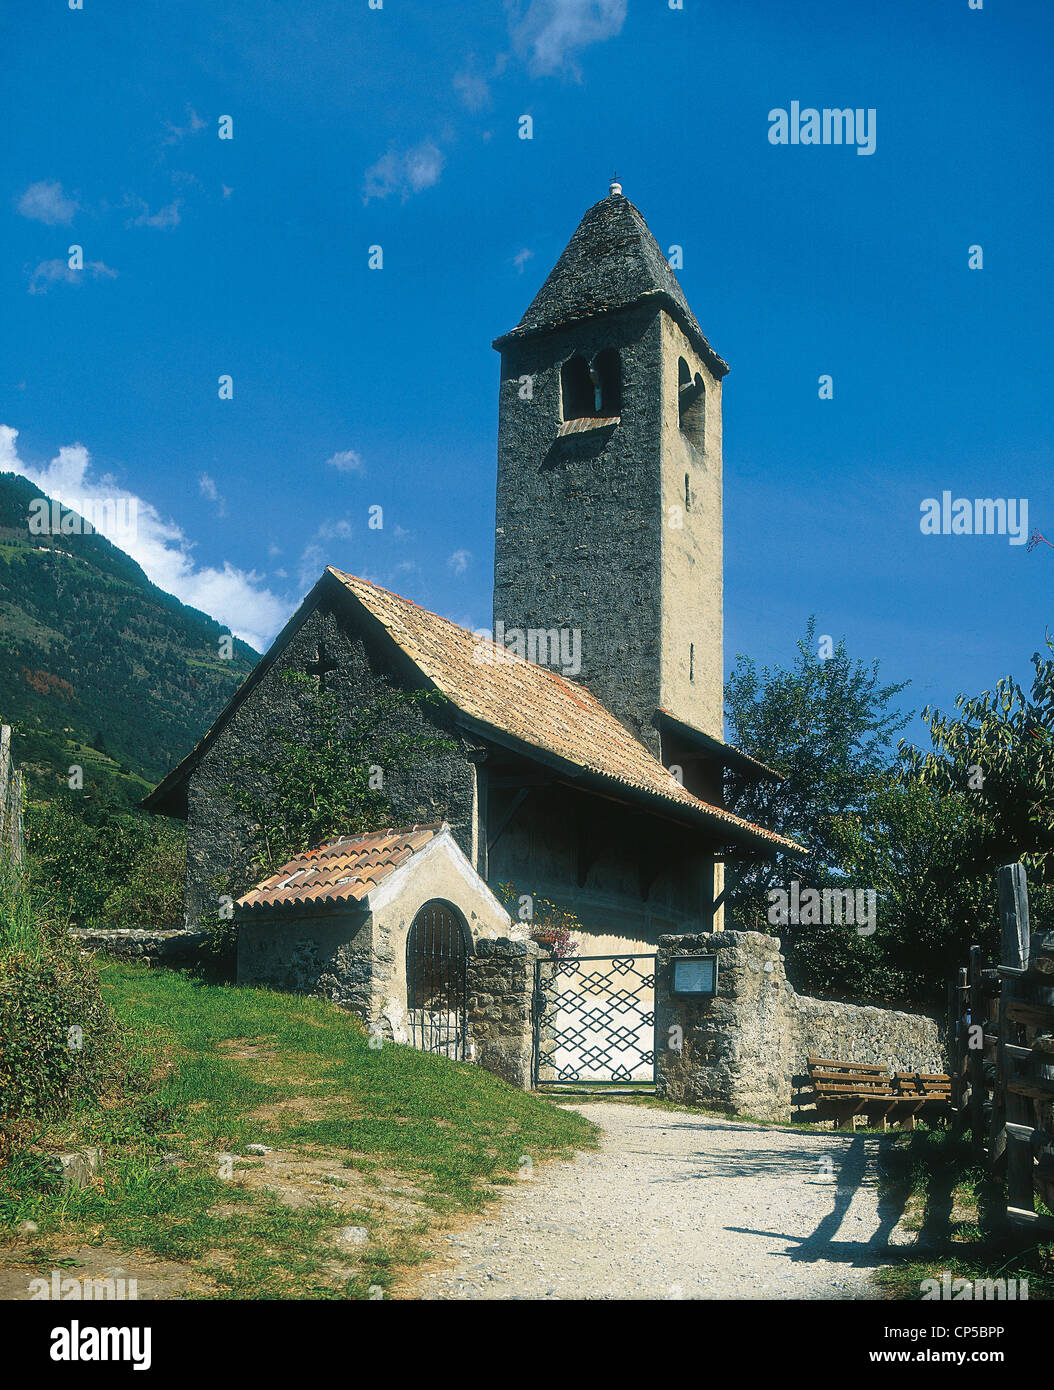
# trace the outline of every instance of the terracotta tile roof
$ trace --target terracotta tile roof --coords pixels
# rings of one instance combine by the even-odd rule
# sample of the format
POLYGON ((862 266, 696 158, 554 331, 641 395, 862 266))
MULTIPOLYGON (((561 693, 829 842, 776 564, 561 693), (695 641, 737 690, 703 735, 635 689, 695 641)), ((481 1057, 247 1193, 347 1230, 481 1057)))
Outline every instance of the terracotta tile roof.
POLYGON ((364 898, 396 869, 406 862, 445 828, 445 823, 440 822, 398 829, 390 828, 354 837, 342 837, 300 854, 237 901, 237 908, 258 909, 297 905, 330 905, 364 898))
POLYGON ((404 598, 360 578, 328 566, 329 570, 377 620, 424 674, 468 718, 601 778, 689 810, 715 827, 725 827, 737 839, 763 840, 772 846, 799 851, 801 846, 692 795, 586 688, 404 598))

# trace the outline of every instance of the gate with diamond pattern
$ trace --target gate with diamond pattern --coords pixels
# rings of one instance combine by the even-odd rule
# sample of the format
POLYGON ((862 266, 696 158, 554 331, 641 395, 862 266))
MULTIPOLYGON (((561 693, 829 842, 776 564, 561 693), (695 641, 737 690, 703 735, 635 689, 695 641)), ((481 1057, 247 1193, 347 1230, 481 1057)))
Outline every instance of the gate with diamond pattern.
POLYGON ((655 1015, 654 1011, 655 955, 628 954, 539 960, 536 969, 534 1066, 534 1086, 580 1086, 628 1085, 644 1090, 655 1084, 655 1015))

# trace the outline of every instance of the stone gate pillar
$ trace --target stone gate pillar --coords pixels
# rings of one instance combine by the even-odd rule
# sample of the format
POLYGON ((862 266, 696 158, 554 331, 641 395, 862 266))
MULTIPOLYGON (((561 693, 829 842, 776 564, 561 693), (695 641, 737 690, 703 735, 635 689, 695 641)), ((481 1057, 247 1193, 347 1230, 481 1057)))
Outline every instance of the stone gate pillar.
POLYGON ((536 963, 542 952, 532 940, 477 939, 474 953, 467 961, 467 1030, 474 1062, 523 1090, 532 1086, 533 1039, 533 1005, 536 963))
POLYGON ((697 935, 658 937, 655 996, 657 1056, 657 1093, 667 1100, 765 1120, 788 1121, 791 1114, 792 1006, 778 939, 759 933, 726 930, 697 935), (678 996, 673 993, 673 958, 686 955, 714 955, 718 963, 716 996, 678 996))

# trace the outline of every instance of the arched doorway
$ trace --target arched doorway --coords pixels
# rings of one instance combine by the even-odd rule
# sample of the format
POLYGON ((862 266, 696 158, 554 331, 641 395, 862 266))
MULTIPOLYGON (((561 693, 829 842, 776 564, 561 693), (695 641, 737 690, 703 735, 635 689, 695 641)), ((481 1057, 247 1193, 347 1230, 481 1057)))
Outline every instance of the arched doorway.
POLYGON ((461 915, 450 903, 437 899, 424 903, 415 916, 408 933, 406 951, 407 1014, 412 1046, 456 1059, 464 1059, 466 1046, 467 957, 470 949, 470 937, 461 915))

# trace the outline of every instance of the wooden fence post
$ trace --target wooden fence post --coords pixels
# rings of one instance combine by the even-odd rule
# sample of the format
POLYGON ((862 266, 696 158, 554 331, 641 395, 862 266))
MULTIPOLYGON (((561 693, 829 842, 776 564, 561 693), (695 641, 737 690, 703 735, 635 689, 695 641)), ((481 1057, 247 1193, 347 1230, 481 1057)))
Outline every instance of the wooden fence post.
POLYGON ((6 725, 0 725, 0 859, 4 856, 7 839, 7 815, 11 765, 10 756, 11 728, 6 725))
POLYGON ((1001 929, 1001 964, 1016 969, 1025 969, 1028 963, 1030 930, 1027 879, 1024 867, 1020 862, 1001 867, 998 871, 998 905, 1001 929))
POLYGON ((24 788, 23 772, 19 769, 12 773, 11 784, 9 822, 10 820, 9 841, 11 861, 16 871, 21 871, 24 859, 23 795, 24 788))
MULTIPOLYGON (((1007 1145, 1007 1205, 1025 1213, 1034 1211, 1032 1147, 1023 1127, 1030 1133, 1033 1125, 1033 1107, 1029 1098, 1015 1092, 1009 1085, 1014 1076, 1010 1038, 1010 1005, 1023 997, 1021 977, 1014 974, 1003 973, 999 1020, 998 1083, 1005 1102, 1007 1145)), ((1002 966, 1012 971, 1025 971, 1029 963, 1029 922, 1027 880, 1023 865, 1016 863, 998 869, 998 898, 1001 928, 1002 966)))
MULTIPOLYGON (((984 1067, 984 1048, 973 1046, 973 1037, 967 1036, 967 1070, 969 1086, 969 1111, 972 1146, 976 1154, 983 1152, 985 1140, 984 1113, 985 1088, 984 1067)), ((986 1012, 981 975, 981 948, 975 945, 970 948, 969 959, 969 1018, 970 1032, 978 1024, 983 1027, 986 1012)))
POLYGON ((22 772, 14 767, 11 758, 11 727, 6 725, 0 725, 0 865, 8 863, 18 872, 22 869, 24 854, 23 804, 24 788, 22 772))

